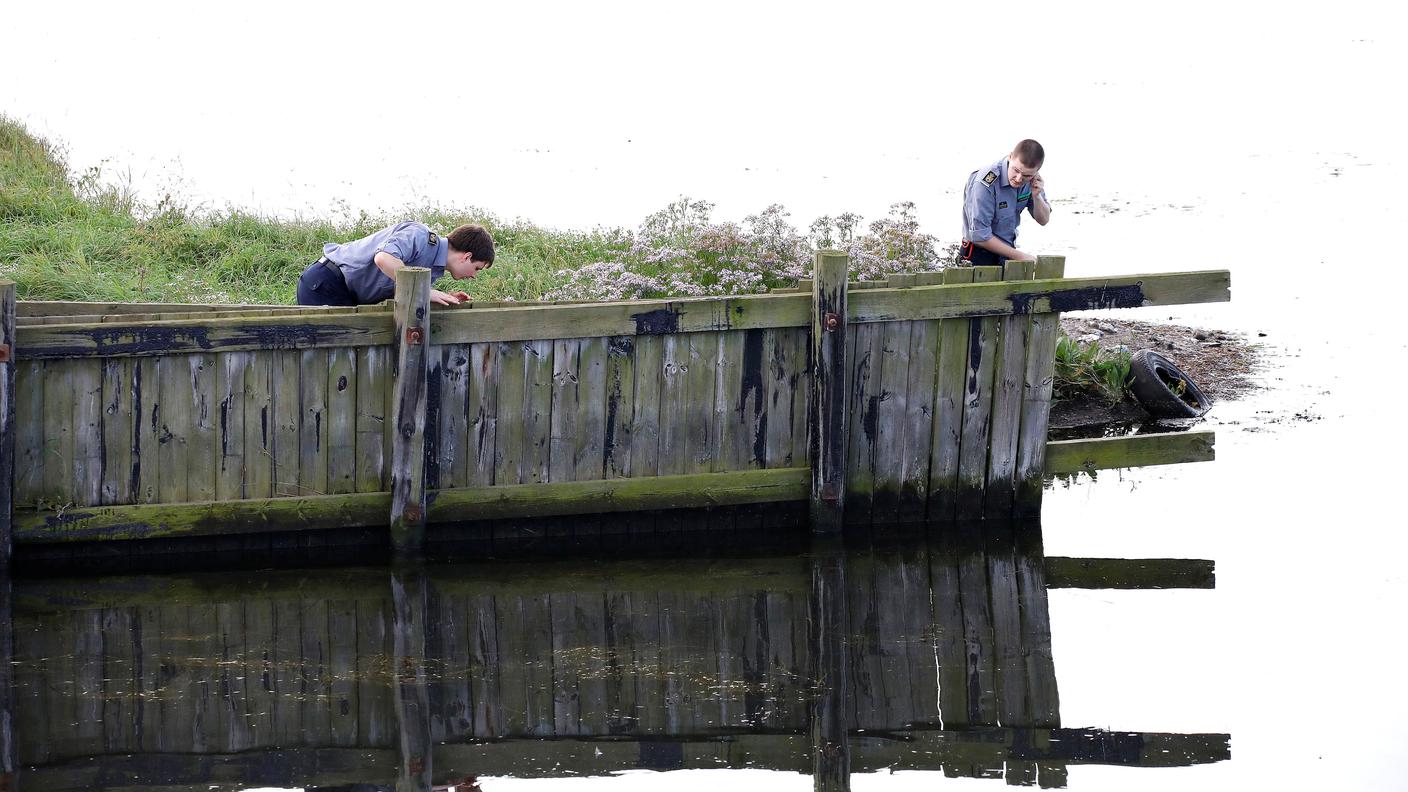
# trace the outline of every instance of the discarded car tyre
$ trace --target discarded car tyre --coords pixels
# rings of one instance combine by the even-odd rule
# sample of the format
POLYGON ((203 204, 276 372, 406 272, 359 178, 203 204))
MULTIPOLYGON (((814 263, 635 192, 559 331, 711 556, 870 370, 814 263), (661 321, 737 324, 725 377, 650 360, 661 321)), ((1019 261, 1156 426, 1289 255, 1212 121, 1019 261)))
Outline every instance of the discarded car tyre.
POLYGON ((1202 416, 1210 406, 1209 400, 1191 379, 1168 359, 1157 352, 1146 349, 1134 353, 1131 358, 1131 390, 1138 401, 1153 416, 1163 418, 1188 418, 1202 416))

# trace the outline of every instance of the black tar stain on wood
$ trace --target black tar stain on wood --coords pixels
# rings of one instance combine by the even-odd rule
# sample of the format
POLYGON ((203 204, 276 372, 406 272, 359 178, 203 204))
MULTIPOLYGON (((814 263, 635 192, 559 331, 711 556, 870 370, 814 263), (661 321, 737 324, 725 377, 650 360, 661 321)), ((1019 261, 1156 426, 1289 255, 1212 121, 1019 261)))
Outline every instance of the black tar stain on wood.
POLYGON ((130 471, 130 493, 132 498, 137 499, 139 491, 141 471, 141 440, 142 434, 140 417, 143 413, 143 390, 141 370, 141 365, 132 365, 133 413, 134 419, 131 424, 132 430, 132 461, 130 471))
POLYGON ((632 314, 631 318, 636 322, 636 335, 660 335, 673 334, 679 332, 679 312, 668 308, 664 308, 642 313, 632 314))
POLYGON ((1029 292, 1015 293, 1009 296, 1013 314, 1030 314, 1035 300, 1047 297, 1051 311, 1058 312, 1119 308, 1134 308, 1143 306, 1145 300, 1140 282, 1132 285, 1103 287, 1089 287, 1041 292, 1029 292))
POLYGON ((968 376, 967 381, 967 389, 970 395, 975 394, 978 386, 976 374, 980 366, 983 353, 983 341, 981 320, 971 320, 969 334, 969 355, 967 365, 968 376))
POLYGON ((744 413, 751 392, 753 399, 753 417, 755 421, 752 448, 753 459, 761 466, 766 462, 766 431, 768 416, 765 409, 764 362, 764 330, 754 329, 745 332, 742 366, 742 386, 737 407, 740 414, 744 413))
POLYGON ((76 331, 68 335, 75 338, 86 338, 91 344, 52 344, 33 350, 30 356, 36 359, 89 356, 94 354, 125 355, 135 354, 146 355, 197 350, 216 350, 227 347, 254 344, 266 349, 298 349, 312 347, 345 336, 350 330, 334 325, 242 325, 218 340, 210 339, 210 328, 188 327, 115 326, 76 331))
POLYGON ((429 369, 427 383, 427 404, 424 434, 425 468, 425 488, 437 490, 440 486, 439 424, 442 395, 442 366, 438 361, 429 369))

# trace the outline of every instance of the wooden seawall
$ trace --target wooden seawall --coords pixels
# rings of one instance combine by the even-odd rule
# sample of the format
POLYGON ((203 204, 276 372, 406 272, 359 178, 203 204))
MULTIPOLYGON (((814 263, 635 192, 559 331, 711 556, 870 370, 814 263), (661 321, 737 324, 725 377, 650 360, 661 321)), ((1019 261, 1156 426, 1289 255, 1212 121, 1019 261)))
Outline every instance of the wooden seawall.
MULTIPOLYGON (((876 288, 844 283, 844 257, 839 281, 814 283, 814 293, 588 304, 498 305, 428 311, 425 283, 406 282, 396 305, 349 309, 146 306, 21 303, 8 310, 1 412, 14 411, 0 442, 0 477, 14 510, 14 544, 209 535, 321 527, 393 525, 411 546, 425 522, 800 500, 809 497, 853 523, 1005 517, 1039 508, 1058 311, 1229 300, 1227 271, 1062 279, 1063 259, 896 277, 876 288), (842 297, 840 314, 818 306, 825 290, 842 297), (815 349, 835 332, 841 341, 818 358, 815 349), (822 398, 817 382, 830 382, 841 396, 822 398)), ((1164 460, 1208 459, 1211 437, 1164 460)), ((1062 459, 1101 456, 1068 449, 1062 459)))
POLYGON ((468 774, 557 777, 603 774, 630 769, 746 767, 812 772, 814 710, 822 700, 834 703, 838 739, 853 771, 941 770, 951 777, 1006 778, 1008 784, 1064 787, 1069 764, 1167 767, 1220 761, 1229 757, 1229 735, 1113 731, 1062 724, 1046 590, 1058 587, 1213 587, 1211 561, 1043 558, 1037 525, 996 522, 989 531, 953 530, 899 546, 852 550, 836 556, 775 556, 675 563, 630 561, 460 565, 399 572, 369 569, 271 573, 253 582, 246 575, 15 581, 13 714, 20 788, 210 790, 390 782, 423 772, 419 788, 468 774), (836 613, 841 633, 820 632, 810 615, 823 602, 836 613))

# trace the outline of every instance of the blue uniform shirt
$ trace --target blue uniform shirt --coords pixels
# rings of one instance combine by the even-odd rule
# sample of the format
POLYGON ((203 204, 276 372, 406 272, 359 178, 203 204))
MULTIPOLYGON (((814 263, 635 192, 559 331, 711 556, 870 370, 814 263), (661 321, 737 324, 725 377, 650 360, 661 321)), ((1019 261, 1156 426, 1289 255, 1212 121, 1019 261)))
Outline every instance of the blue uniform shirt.
POLYGON ((422 223, 409 221, 390 226, 361 239, 345 243, 327 243, 324 247, 324 256, 340 266, 348 287, 362 304, 377 303, 394 297, 395 283, 374 264, 375 254, 384 251, 400 259, 406 266, 425 267, 432 270, 432 283, 442 276, 446 267, 449 243, 422 223))
MULTIPOLYGON (((1024 183, 1021 188, 1012 188, 1009 182, 1007 157, 986 168, 971 173, 964 193, 963 220, 964 224, 963 239, 969 241, 984 241, 995 237, 1016 248, 1017 228, 1023 210, 1031 211, 1032 205, 1037 196, 1032 195, 1030 182, 1024 183)), ((1045 200, 1044 191, 1040 198, 1045 200)))

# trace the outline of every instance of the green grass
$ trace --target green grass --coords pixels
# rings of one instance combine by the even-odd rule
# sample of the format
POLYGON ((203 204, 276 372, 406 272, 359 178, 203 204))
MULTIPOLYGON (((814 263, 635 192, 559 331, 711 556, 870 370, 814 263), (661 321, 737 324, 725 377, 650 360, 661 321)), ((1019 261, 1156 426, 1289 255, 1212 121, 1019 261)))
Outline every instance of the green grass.
POLYGON ((1094 396, 1113 404, 1127 398, 1130 373, 1130 354, 1126 352, 1111 352, 1103 350, 1096 344, 1082 344, 1061 333, 1057 340, 1053 389, 1053 398, 1063 400, 1094 396))

